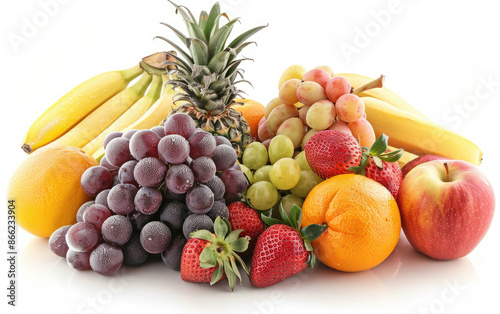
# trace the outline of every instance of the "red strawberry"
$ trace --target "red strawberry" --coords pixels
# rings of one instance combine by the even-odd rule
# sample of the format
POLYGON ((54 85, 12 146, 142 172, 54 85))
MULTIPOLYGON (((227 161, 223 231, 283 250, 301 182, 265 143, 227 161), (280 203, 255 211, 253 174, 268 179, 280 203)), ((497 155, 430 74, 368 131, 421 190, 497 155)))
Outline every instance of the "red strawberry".
POLYGON ((264 231, 257 240, 256 246, 253 255, 250 273, 250 280, 253 285, 257 287, 266 287, 280 282, 300 272, 306 268, 308 264, 313 268, 315 260, 310 242, 318 237, 325 230, 326 226, 321 226, 314 224, 300 230, 300 208, 294 205, 289 217, 281 207, 280 212, 284 222, 290 225, 286 225, 276 219, 263 216, 263 220, 271 226, 264 231))
POLYGON ((401 158, 403 151, 401 150, 392 151, 387 150, 388 142, 388 135, 382 134, 375 142, 370 149, 363 147, 363 154, 359 166, 350 167, 349 170, 365 176, 378 182, 388 189, 395 199, 396 199, 403 177, 402 172, 397 161, 401 158))
POLYGON ((336 175, 350 173, 348 167, 359 166, 362 153, 361 147, 353 136, 349 133, 332 130, 326 130, 314 134, 307 142, 304 148, 307 161, 313 171, 319 176, 324 179, 332 177, 336 175))
POLYGON ((236 263, 240 262, 248 275, 248 269, 236 252, 244 252, 248 247, 248 239, 239 235, 244 231, 242 229, 231 231, 231 227, 229 222, 226 218, 217 217, 214 223, 214 234, 207 230, 200 230, 190 233, 191 237, 184 246, 181 258, 181 263, 180 270, 182 279, 189 282, 214 284, 227 276, 229 283, 232 292, 236 283, 236 278, 242 280, 236 263))
POLYGON ((252 251, 256 243, 259 236, 264 230, 264 224, 256 210, 248 206, 242 202, 234 202, 228 205, 229 213, 229 221, 233 230, 240 229, 244 230, 240 235, 240 237, 250 236, 250 240, 248 248, 242 255, 242 256, 247 254, 252 251))

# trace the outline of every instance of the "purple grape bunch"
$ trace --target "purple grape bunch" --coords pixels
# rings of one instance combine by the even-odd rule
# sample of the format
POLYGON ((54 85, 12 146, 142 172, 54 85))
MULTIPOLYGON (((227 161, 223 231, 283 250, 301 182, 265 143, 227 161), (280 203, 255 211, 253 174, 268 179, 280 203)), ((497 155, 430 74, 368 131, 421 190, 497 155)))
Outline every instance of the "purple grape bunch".
POLYGON ((124 265, 137 266, 146 262, 151 255, 160 255, 168 268, 179 270, 182 249, 192 231, 203 229, 213 230, 213 223, 218 216, 228 218, 227 204, 241 199, 241 195, 248 187, 247 179, 236 164, 237 156, 228 139, 213 135, 196 127, 194 122, 187 114, 177 113, 168 118, 163 127, 157 126, 149 130, 132 130, 110 133, 104 140, 105 155, 98 166, 90 168, 81 176, 81 188, 94 199, 82 205, 77 213, 76 224, 62 227, 54 232, 49 241, 49 247, 58 256, 65 257, 69 266, 77 270, 91 269, 102 275, 113 275, 124 265))

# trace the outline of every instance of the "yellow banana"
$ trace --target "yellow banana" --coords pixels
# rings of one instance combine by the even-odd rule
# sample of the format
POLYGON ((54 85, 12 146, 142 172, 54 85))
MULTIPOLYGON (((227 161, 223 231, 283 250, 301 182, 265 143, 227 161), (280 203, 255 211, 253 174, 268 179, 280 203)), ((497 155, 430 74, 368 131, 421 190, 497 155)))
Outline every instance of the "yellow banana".
POLYGON ((161 76, 154 76, 150 87, 146 95, 144 96, 135 103, 121 116, 115 121, 105 130, 82 148, 87 153, 91 155, 103 145, 103 140, 109 133, 123 129, 137 120, 157 101, 160 96, 162 88, 162 81, 161 76))
POLYGON ((24 138, 22 148, 26 153, 30 153, 35 150, 55 140, 68 131, 106 101, 125 89, 129 83, 143 72, 141 67, 138 65, 129 69, 118 71, 113 71, 100 74, 82 83, 63 96, 44 112, 31 126, 24 138))
MULTIPOLYGON (((172 109, 173 105, 173 97, 177 92, 173 90, 172 86, 167 84, 164 88, 162 95, 143 115, 141 118, 136 121, 120 131, 125 132, 131 129, 149 129, 155 126, 159 125, 172 109)), ((167 81, 166 77, 163 77, 164 81, 167 81)))
POLYGON ((106 129, 137 101, 143 96, 152 79, 151 75, 144 73, 140 80, 132 86, 119 93, 99 107, 74 127, 61 137, 54 142, 61 145, 66 145, 75 146, 81 148, 91 141, 106 129))
MULTIPOLYGON (((380 100, 384 101, 393 106, 400 109, 411 113, 421 117, 428 120, 426 116, 413 107, 395 93, 385 87, 367 90, 361 93, 357 96, 363 97, 366 96, 376 98, 380 100)), ((368 77, 356 74, 348 73, 340 73, 335 76, 341 76, 345 78, 350 82, 351 86, 355 89, 373 80, 368 77)))
POLYGON ((393 146, 402 148, 406 151, 417 155, 432 154, 453 159, 463 160, 471 163, 475 165, 480 165, 482 158, 482 153, 476 144, 459 134, 455 132, 423 118, 414 114, 404 111, 376 98, 370 97, 362 97, 365 107, 367 119, 373 127, 377 137, 384 133, 389 136, 389 144, 393 146))
MULTIPOLYGON (((173 97, 177 92, 171 87, 173 86, 166 84, 163 90, 162 95, 148 110, 141 118, 127 127, 121 130, 123 133, 129 130, 134 129, 149 129, 155 126, 158 126, 173 108, 173 97)), ((100 161, 104 155, 105 151, 103 147, 101 147, 91 155, 97 160, 100 161)), ((164 83, 168 80, 168 76, 162 76, 164 83)))

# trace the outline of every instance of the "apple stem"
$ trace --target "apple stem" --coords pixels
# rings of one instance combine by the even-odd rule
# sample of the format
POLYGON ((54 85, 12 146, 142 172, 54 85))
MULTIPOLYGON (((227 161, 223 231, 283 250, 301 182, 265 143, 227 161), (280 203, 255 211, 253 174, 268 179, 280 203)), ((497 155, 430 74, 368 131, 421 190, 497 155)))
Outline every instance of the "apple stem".
POLYGON ((448 165, 445 161, 444 165, 446 172, 446 182, 449 182, 450 181, 449 174, 449 170, 448 165))

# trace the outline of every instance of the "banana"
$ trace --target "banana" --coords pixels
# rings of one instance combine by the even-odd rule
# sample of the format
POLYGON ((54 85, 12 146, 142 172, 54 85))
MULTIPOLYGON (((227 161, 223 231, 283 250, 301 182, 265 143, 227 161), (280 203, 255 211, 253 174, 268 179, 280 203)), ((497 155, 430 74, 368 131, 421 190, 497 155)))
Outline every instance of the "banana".
MULTIPOLYGON (((366 96, 376 98, 385 102, 395 107, 400 109, 411 113, 421 117, 421 118, 429 120, 426 116, 413 107, 400 97, 396 94, 385 87, 367 90, 363 92, 358 95, 360 97, 366 96)), ((341 76, 345 78, 350 82, 351 86, 355 89, 371 81, 371 78, 356 74, 348 73, 340 73, 335 76, 341 76)))
POLYGON ((475 165, 480 165, 482 158, 482 153, 476 144, 459 134, 455 132, 423 118, 414 114, 404 111, 376 98, 370 97, 362 97, 365 107, 367 118, 373 127, 377 137, 384 133, 389 136, 389 144, 393 146, 402 148, 406 151, 417 155, 432 154, 454 159, 464 160, 475 165))
POLYGON ((132 68, 120 71, 113 71, 100 74, 82 83, 63 96, 44 112, 30 127, 24 138, 22 148, 26 153, 30 153, 43 146, 54 141, 73 127, 101 105, 120 92, 124 90, 131 81, 143 72, 142 68, 138 64, 132 68))
POLYGON ((54 142, 61 145, 75 146, 81 148, 104 131, 137 101, 143 96, 152 79, 151 75, 144 73, 140 80, 132 86, 122 91, 106 102, 86 117, 79 123, 65 134, 54 142))
POLYGON ((102 146, 104 138, 111 132, 118 131, 131 124, 140 118, 156 101, 160 97, 162 86, 162 80, 160 76, 154 75, 151 85, 146 95, 144 96, 135 103, 121 116, 115 121, 105 130, 82 148, 82 150, 91 155, 102 146))
MULTIPOLYGON (((173 105, 173 97, 177 92, 173 90, 172 85, 166 84, 163 91, 162 95, 143 115, 143 116, 136 121, 120 131, 125 132, 131 129, 149 129, 155 126, 159 125, 172 109, 173 105)), ((169 79, 165 76, 163 76, 164 82, 169 79)))
POLYGON ((306 70, 303 66, 299 65, 292 65, 285 70, 281 76, 279 82, 279 84, 278 89, 279 87, 280 89, 284 82, 288 81, 288 80, 296 78, 302 80, 303 77, 306 72, 306 70))

